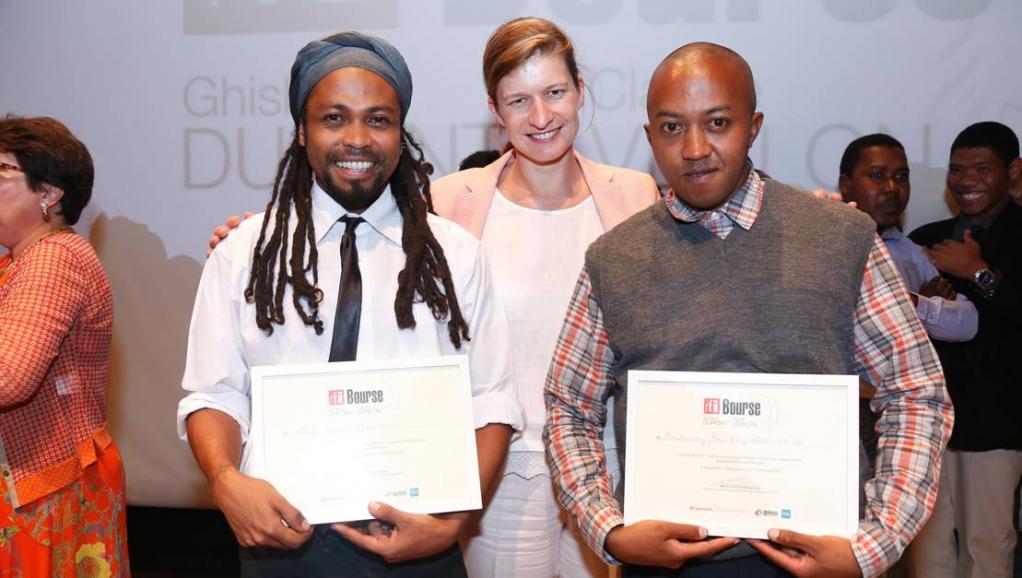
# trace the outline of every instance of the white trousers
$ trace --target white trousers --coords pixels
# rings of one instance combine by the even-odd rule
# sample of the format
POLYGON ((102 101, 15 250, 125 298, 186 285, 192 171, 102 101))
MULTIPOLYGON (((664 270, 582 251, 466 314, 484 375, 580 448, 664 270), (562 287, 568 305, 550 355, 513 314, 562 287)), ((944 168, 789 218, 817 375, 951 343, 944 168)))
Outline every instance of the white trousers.
POLYGON ((945 451, 937 499, 932 517, 905 553, 908 576, 918 578, 1011 578, 1013 574, 1013 558, 1017 535, 1014 525, 1014 500, 1022 473, 1022 450, 995 450, 979 452, 949 450, 945 451))
POLYGON ((463 545, 463 554, 469 578, 607 578, 609 569, 583 540, 574 519, 561 510, 555 499, 551 478, 541 475, 527 480, 513 473, 503 477, 479 524, 479 533, 463 545))

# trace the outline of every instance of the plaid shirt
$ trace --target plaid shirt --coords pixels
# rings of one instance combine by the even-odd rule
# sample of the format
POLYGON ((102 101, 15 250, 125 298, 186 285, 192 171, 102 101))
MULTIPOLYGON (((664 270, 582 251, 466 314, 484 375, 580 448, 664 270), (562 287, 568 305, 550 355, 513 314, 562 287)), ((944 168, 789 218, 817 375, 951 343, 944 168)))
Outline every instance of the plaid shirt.
MULTIPOLYGON (((884 412, 879 424, 881 431, 876 477, 866 484, 867 513, 851 543, 863 576, 875 576, 894 563, 928 517, 935 501, 941 453, 950 434, 953 411, 945 389, 941 367, 883 242, 877 236, 867 260, 855 312, 853 358, 857 373, 878 388, 872 407, 884 412)), ((623 523, 622 511, 612 492, 605 466, 601 437, 606 418, 606 399, 615 383, 612 372, 616 363, 587 272, 583 269, 571 300, 546 381, 545 397, 548 406, 546 441, 561 504, 577 517, 587 542, 610 563, 618 563, 603 547, 607 532, 623 523)), ((698 222, 723 240, 736 224, 746 230, 754 224, 763 203, 763 180, 750 168, 750 177, 721 209, 700 212, 683 204, 671 192, 664 199, 669 211, 681 221, 698 222)))

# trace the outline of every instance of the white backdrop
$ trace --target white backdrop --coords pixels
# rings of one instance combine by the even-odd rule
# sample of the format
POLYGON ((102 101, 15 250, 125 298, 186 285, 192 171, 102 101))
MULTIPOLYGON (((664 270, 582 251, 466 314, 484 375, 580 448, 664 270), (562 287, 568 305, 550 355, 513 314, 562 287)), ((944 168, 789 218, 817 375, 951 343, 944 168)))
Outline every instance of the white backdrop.
POLYGON ((853 137, 882 129, 905 143, 912 168, 913 195, 907 218, 908 229, 946 215, 943 181, 950 141, 968 123, 993 118, 1022 131, 1022 82, 1015 57, 1022 54, 1022 4, 1016 0, 577 0, 338 0, 28 1, 0 0, 0 112, 61 118, 91 148, 98 171, 94 197, 77 229, 96 245, 114 286, 116 311, 111 423, 126 460, 130 502, 149 505, 193 505, 207 502, 207 492, 184 443, 177 440, 174 425, 189 315, 210 229, 228 214, 263 208, 278 157, 290 139, 286 81, 295 52, 308 41, 339 29, 359 29, 386 37, 405 53, 416 84, 408 121, 441 175, 454 169, 458 160, 474 150, 500 145, 486 110, 480 67, 483 43, 496 25, 511 16, 536 15, 554 19, 572 36, 590 89, 579 147, 596 160, 651 171, 651 158, 641 129, 647 77, 662 57, 682 43, 703 39, 728 45, 747 57, 756 76, 765 125, 751 157, 777 179, 807 187, 835 187, 839 155, 853 137))

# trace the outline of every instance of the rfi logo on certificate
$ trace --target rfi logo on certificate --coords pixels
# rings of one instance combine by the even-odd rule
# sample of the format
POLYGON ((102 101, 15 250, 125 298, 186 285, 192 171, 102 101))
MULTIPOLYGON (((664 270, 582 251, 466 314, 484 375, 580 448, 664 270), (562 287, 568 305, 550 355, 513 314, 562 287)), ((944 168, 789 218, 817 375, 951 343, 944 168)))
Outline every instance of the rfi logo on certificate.
POLYGON ((704 414, 719 414, 721 406, 720 399, 718 398, 704 398, 704 414))
POLYGON ((345 405, 345 389, 337 389, 335 390, 329 390, 328 393, 329 398, 328 401, 330 406, 339 405, 345 405))

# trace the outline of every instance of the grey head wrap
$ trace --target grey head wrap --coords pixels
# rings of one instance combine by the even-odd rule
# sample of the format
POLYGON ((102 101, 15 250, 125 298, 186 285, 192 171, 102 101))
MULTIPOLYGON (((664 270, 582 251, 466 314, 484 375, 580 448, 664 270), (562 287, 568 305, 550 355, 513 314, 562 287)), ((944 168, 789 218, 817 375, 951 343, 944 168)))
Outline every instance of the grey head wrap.
POLYGON ((412 90, 412 79, 406 63, 397 49, 385 40, 355 32, 342 32, 309 43, 299 51, 292 67, 289 91, 290 111, 296 125, 309 95, 318 82, 331 72, 345 67, 357 67, 373 72, 388 82, 397 94, 401 107, 401 121, 405 119, 411 102, 412 90))

